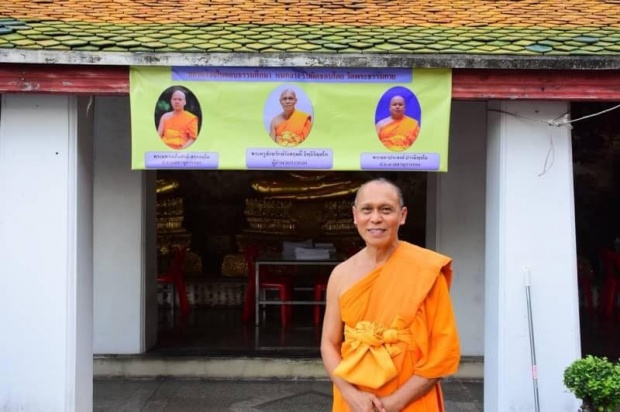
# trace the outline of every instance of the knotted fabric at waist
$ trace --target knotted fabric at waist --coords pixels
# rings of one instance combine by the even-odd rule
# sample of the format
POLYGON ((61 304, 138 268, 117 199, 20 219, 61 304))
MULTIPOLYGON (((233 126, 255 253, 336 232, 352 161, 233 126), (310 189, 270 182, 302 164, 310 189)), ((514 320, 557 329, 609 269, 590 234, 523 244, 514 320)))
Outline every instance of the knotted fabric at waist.
POLYGON ((398 372, 392 358, 400 354, 403 348, 408 346, 414 341, 410 329, 406 328, 404 320, 397 316, 389 328, 375 322, 365 321, 358 322, 355 327, 345 326, 345 343, 343 347, 342 360, 334 371, 334 375, 342 378, 351 383, 377 389, 398 375, 398 372))

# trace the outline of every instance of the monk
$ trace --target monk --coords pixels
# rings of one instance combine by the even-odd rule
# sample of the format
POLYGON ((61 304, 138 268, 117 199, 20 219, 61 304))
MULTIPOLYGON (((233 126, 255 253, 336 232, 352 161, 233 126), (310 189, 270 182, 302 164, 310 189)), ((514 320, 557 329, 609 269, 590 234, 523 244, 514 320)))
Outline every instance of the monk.
POLYGON ((334 269, 329 279, 321 343, 321 354, 326 369, 334 385, 333 411, 434 412, 444 411, 443 399, 439 379, 457 372, 460 358, 460 348, 455 319, 449 294, 451 278, 451 259, 398 239, 398 227, 406 222, 407 212, 400 189, 386 179, 376 179, 362 185, 357 193, 353 209, 354 223, 367 246, 334 269))
POLYGON ((418 136, 420 129, 418 121, 411 117, 405 114, 405 99, 401 96, 396 95, 390 101, 390 116, 381 120, 376 123, 376 130, 380 140, 384 146, 393 151, 402 151, 408 148, 414 143, 418 136))
POLYGON ((180 90, 176 90, 172 93, 171 100, 172 111, 166 113, 161 116, 158 127, 158 132, 164 143, 171 148, 180 150, 186 148, 196 140, 198 132, 198 117, 191 113, 185 110, 186 100, 185 93, 180 90))
POLYGON ((280 101, 283 111, 273 118, 270 124, 270 136, 275 142, 283 146, 295 146, 303 142, 309 133, 312 126, 312 119, 310 115, 296 109, 297 100, 295 92, 290 89, 286 89, 281 92, 280 101))

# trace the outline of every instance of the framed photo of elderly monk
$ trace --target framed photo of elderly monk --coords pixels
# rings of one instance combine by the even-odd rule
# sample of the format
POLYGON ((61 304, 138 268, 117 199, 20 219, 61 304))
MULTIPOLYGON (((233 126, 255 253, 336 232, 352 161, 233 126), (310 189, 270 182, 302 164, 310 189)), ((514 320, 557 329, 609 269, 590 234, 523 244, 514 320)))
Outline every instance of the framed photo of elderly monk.
POLYGON ((199 103, 193 92, 184 86, 174 85, 164 90, 159 97, 156 103, 154 115, 155 127, 160 138, 165 145, 172 149, 179 150, 183 150, 190 146, 197 140, 202 123, 202 111, 199 103))
POLYGON ((303 89, 295 85, 283 84, 274 89, 268 97, 264 107, 263 119, 265 128, 271 139, 281 146, 288 147, 293 147, 303 143, 311 131, 314 120, 314 112, 312 104, 309 98, 303 89))
POLYGON ((391 151, 399 152, 407 149, 414 144, 419 134, 421 126, 421 109, 417 98, 413 92, 406 87, 398 86, 389 89, 383 94, 378 103, 375 114, 375 126, 377 135, 384 147, 391 151))

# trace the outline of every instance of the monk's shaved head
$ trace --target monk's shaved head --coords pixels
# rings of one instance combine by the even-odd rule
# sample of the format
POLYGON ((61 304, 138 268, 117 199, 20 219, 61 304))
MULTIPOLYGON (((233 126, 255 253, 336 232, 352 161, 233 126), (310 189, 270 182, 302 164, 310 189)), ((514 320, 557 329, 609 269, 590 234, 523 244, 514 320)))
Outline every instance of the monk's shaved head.
POLYGON ((295 92, 291 89, 284 89, 281 93, 279 101, 285 113, 291 113, 295 110, 295 106, 297 102, 297 98, 295 92))
POLYGON ((357 205, 360 194, 369 184, 374 183, 383 184, 391 186, 394 190, 398 198, 400 208, 404 207, 404 200, 402 192, 400 188, 396 184, 389 180, 385 178, 377 178, 368 181, 361 185, 358 190, 356 194, 354 205, 357 205))
POLYGON ((296 99, 296 94, 294 90, 290 89, 284 89, 281 93, 280 98, 282 98, 286 96, 287 95, 291 96, 296 99))
POLYGON ((175 96, 175 95, 179 96, 180 95, 184 100, 186 97, 185 92, 180 89, 174 89, 171 95, 171 98, 175 96))
POLYGON ((404 105, 406 104, 405 100, 402 96, 398 95, 391 97, 390 103, 400 102, 401 103, 404 105))
POLYGON ((390 114, 393 119, 401 119, 405 115, 405 111, 406 107, 405 100, 402 96, 398 95, 394 95, 390 100, 389 108, 390 110, 390 114))
POLYGON ((183 111, 186 104, 186 97, 185 92, 179 89, 174 89, 173 93, 171 95, 170 102, 173 110, 178 113, 179 112, 183 111))

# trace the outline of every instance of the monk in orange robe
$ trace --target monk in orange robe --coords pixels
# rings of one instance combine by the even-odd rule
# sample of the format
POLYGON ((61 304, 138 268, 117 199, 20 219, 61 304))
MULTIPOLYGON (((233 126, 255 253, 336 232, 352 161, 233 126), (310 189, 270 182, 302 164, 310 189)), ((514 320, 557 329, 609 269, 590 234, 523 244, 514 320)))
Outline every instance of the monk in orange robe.
POLYGON ((158 127, 158 132, 164 143, 168 146, 174 149, 183 149, 189 146, 196 140, 198 132, 198 117, 191 113, 184 110, 186 103, 185 93, 180 90, 175 90, 171 97, 171 105, 173 110, 162 115, 158 127))
POLYGON ((376 126, 376 130, 380 140, 385 147, 393 151, 402 151, 408 148, 414 143, 418 136, 420 129, 418 121, 411 117, 405 115, 405 99, 401 96, 394 96, 390 101, 390 116, 377 122, 376 126))
POLYGON ((272 119, 270 126, 270 136, 275 142, 283 146, 295 146, 303 142, 309 133, 312 126, 312 119, 310 115, 296 109, 295 106, 297 102, 296 94, 293 90, 287 89, 282 91, 280 98, 280 103, 283 109, 283 111, 272 119))
POLYGON ((326 307, 321 344, 321 353, 325 367, 334 384, 333 411, 442 412, 444 407, 439 379, 457 372, 460 356, 460 348, 455 319, 449 295, 451 279, 451 259, 398 239, 398 227, 405 223, 407 212, 400 189, 385 179, 376 179, 362 185, 358 191, 353 209, 354 222, 366 244, 365 248, 335 268, 328 282, 326 307))

